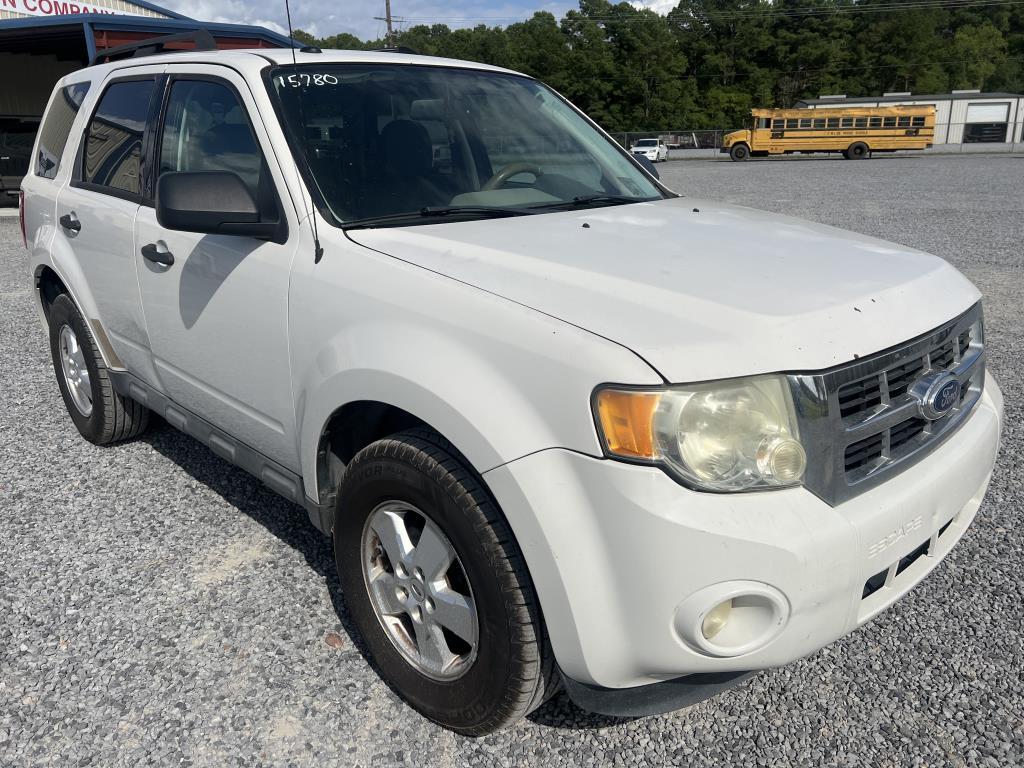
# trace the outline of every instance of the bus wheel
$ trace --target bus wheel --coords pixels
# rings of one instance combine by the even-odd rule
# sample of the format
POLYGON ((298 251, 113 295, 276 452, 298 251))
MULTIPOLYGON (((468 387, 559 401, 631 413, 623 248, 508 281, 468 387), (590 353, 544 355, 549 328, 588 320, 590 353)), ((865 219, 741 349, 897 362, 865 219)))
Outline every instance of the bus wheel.
POLYGON ((748 159, 749 155, 749 150, 748 145, 741 143, 732 146, 730 150, 730 156, 733 161, 744 161, 748 159))
POLYGON ((847 159, 857 160, 867 158, 869 155, 869 146, 862 142, 857 142, 850 145, 844 154, 847 159))

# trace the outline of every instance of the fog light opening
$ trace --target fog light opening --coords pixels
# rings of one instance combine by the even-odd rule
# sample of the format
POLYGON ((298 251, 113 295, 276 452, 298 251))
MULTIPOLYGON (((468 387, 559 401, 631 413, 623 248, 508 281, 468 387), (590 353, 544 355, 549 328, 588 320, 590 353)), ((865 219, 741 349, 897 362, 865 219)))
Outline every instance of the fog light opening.
POLYGON ((701 625, 701 630, 704 638, 711 640, 725 628, 732 610, 733 601, 730 599, 720 603, 710 610, 705 616, 701 625))
POLYGON ((708 656, 723 657, 736 657, 757 651, 765 647, 781 633, 789 618, 789 602, 779 590, 763 582, 747 581, 730 581, 708 586, 691 595, 677 606, 673 620, 675 630, 679 638, 690 647, 708 656))

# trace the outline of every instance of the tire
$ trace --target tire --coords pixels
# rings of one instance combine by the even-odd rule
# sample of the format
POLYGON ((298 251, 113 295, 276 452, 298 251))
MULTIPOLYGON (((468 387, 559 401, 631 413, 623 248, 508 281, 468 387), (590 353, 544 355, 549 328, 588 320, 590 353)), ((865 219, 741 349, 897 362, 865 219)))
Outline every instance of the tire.
POLYGON ((744 161, 748 159, 750 153, 749 148, 746 144, 740 143, 732 146, 730 150, 730 156, 733 161, 744 161))
POLYGON ((451 445, 431 430, 417 429, 378 441, 361 450, 348 465, 339 493, 334 534, 335 557, 346 605, 383 679, 416 710, 436 722, 463 735, 485 735, 516 722, 553 695, 559 682, 528 571, 508 524, 481 482, 451 445), (442 619, 441 605, 454 605, 453 591, 475 612, 476 645, 445 628, 444 633, 426 631, 433 616, 451 626, 469 624, 442 619), (455 556, 437 581, 428 573, 416 575, 417 562, 430 572, 428 554, 440 551, 440 543, 447 543, 455 556), (431 666, 434 654, 420 652, 432 644, 419 641, 421 637, 439 638, 447 667, 431 666), (405 554, 392 558, 388 553, 405 540, 405 554), (391 612, 382 608, 381 594, 390 602, 391 612), (405 538, 388 533, 405 530, 405 538))
POLYGON ((50 345, 55 375, 69 415, 83 437, 94 444, 105 445, 136 437, 148 427, 149 410, 141 404, 120 395, 115 391, 92 334, 75 305, 66 294, 59 294, 51 305, 48 316, 50 345), (65 358, 70 369, 65 373, 65 358))
POLYGON ((862 142, 855 142, 848 147, 844 155, 847 159, 856 160, 868 158, 870 152, 868 145, 862 142))

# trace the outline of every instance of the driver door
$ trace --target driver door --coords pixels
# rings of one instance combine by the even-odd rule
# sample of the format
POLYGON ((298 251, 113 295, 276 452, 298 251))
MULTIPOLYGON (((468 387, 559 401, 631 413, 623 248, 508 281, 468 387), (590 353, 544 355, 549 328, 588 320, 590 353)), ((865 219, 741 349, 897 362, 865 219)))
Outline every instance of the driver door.
POLYGON ((174 171, 231 171, 241 177, 257 201, 272 196, 288 224, 289 237, 282 243, 247 237, 174 231, 160 226, 153 207, 142 206, 137 219, 135 253, 143 306, 150 337, 154 369, 164 393, 182 406, 289 469, 299 470, 290 371, 287 304, 290 267, 296 248, 296 219, 287 198, 282 196, 285 187, 267 135, 247 85, 236 73, 222 66, 169 66, 167 91, 155 135, 157 176, 174 171))

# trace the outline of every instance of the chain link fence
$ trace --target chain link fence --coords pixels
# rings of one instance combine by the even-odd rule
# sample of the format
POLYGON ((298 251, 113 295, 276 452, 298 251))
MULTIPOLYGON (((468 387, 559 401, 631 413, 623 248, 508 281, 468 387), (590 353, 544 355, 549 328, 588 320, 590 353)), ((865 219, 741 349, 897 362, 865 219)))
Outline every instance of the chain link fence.
POLYGON ((612 136, 624 147, 628 149, 642 139, 659 139, 668 147, 670 159, 684 159, 688 157, 712 157, 718 155, 724 135, 736 129, 675 130, 613 133, 612 136))

